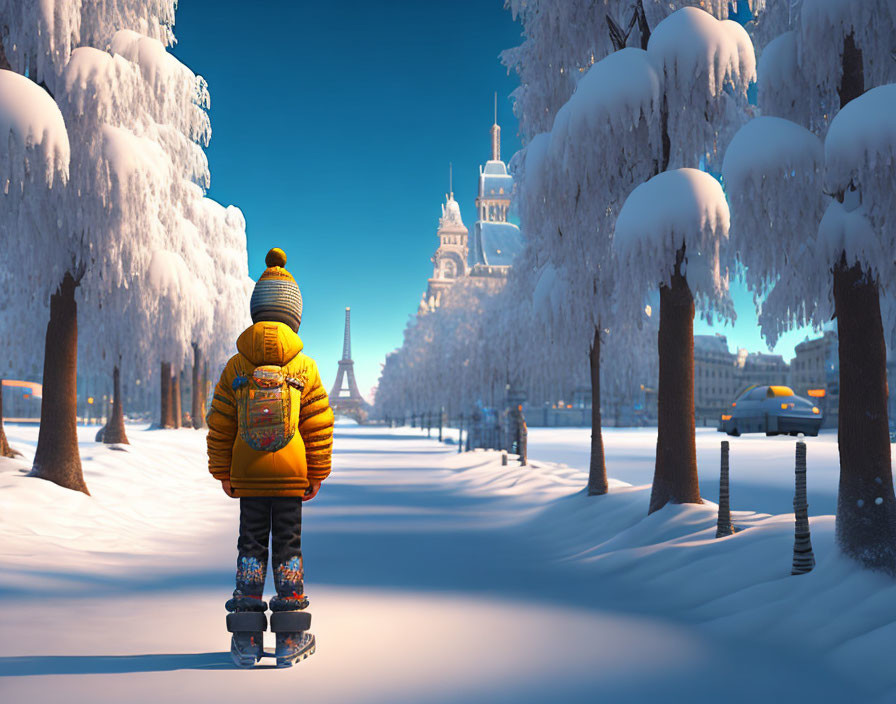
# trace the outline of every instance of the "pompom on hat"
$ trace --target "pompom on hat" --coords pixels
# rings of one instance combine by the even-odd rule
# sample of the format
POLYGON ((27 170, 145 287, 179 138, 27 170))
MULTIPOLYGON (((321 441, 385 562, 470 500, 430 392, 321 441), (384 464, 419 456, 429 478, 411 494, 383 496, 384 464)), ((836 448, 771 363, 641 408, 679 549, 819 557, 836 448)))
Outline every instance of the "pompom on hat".
POLYGON ((302 299, 300 290, 293 277, 285 268, 287 258, 285 252, 279 248, 273 248, 267 254, 265 260, 267 268, 256 283, 250 302, 250 312, 253 323, 264 321, 282 322, 297 332, 301 322, 302 310, 302 299))

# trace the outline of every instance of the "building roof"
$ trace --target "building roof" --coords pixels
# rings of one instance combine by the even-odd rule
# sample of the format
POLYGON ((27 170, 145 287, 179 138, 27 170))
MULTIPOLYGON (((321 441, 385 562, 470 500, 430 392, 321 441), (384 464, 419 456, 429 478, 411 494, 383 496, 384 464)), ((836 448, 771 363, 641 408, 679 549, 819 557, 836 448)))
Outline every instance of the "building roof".
POLYGON ((480 172, 483 175, 498 176, 508 176, 506 165, 502 160, 488 160, 484 167, 480 167, 480 172))
POLYGON ((781 355, 776 355, 768 353, 749 353, 744 361, 743 367, 744 371, 758 371, 781 370, 789 369, 789 364, 785 361, 781 355))
POLYGON ((488 199, 493 198, 500 198, 509 199, 510 197, 513 185, 513 180, 512 176, 508 174, 504 161, 488 160, 484 167, 480 167, 479 197, 488 199))
POLYGON ((733 358, 735 356, 729 351, 727 340, 725 335, 715 334, 713 335, 694 335, 694 344, 695 352, 714 352, 729 355, 733 358))
POLYGON ((522 250, 523 242, 520 230, 515 224, 503 222, 476 221, 474 228, 473 244, 470 250, 470 266, 478 264, 489 266, 510 266, 518 253, 522 250))

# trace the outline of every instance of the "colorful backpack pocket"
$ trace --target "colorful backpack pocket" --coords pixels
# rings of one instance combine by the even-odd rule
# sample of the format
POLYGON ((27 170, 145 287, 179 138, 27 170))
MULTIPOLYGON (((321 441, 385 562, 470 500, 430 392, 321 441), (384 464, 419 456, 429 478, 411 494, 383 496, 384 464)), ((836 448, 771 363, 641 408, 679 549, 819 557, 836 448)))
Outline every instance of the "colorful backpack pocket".
POLYGON ((240 436, 249 447, 257 451, 275 452, 286 446, 294 436, 296 429, 291 420, 292 399, 290 388, 297 388, 301 394, 303 384, 297 384, 294 379, 285 376, 281 367, 272 365, 258 366, 250 376, 238 376, 234 381, 233 386, 238 395, 238 421, 240 436))

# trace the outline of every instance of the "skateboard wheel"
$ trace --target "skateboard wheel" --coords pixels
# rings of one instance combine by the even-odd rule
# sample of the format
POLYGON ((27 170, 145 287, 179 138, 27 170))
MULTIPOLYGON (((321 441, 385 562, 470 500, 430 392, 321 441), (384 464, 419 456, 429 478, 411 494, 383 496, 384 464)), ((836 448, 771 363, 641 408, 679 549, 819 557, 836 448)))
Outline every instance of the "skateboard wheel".
POLYGON ((228 632, 255 632, 267 630, 267 619, 265 613, 255 612, 235 612, 227 614, 226 624, 228 632))
POLYGON ((279 632, 296 632, 305 631, 310 628, 311 620, 311 614, 303 611, 274 612, 271 617, 271 630, 276 633, 279 632))

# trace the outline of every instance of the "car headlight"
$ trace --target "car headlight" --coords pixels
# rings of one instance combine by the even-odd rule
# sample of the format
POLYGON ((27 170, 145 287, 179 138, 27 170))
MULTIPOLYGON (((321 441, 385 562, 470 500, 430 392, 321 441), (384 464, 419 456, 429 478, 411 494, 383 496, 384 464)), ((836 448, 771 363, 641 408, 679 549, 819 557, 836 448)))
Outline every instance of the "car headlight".
POLYGON ((820 413, 820 409, 816 407, 813 406, 812 410, 813 414, 817 414, 816 415, 820 413))

